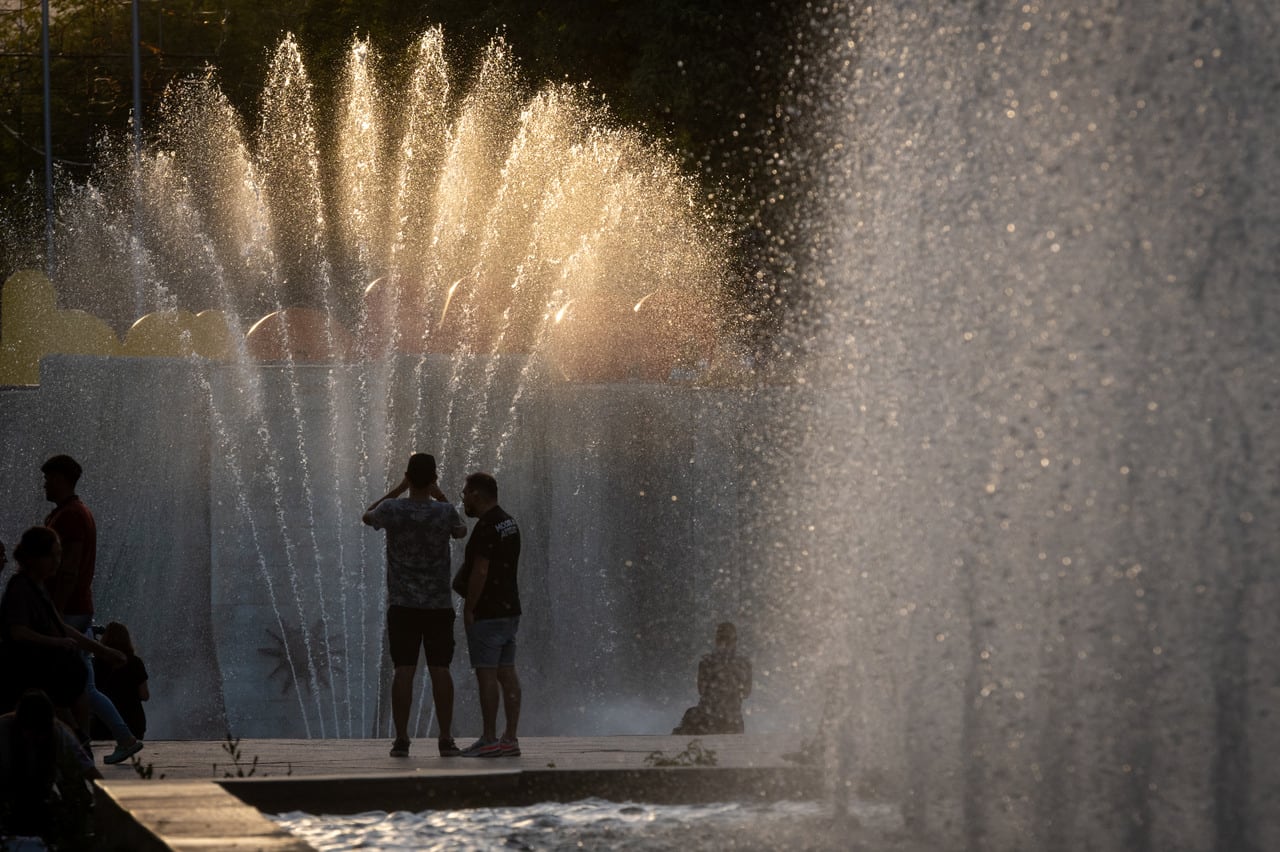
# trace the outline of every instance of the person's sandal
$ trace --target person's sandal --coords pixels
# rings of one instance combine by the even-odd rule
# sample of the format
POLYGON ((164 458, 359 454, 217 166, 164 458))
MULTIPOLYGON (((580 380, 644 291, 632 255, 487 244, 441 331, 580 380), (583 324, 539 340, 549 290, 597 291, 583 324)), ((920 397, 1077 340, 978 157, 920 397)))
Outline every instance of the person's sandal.
POLYGON ((440 757, 456 757, 461 755, 461 751, 452 737, 443 737, 438 740, 438 748, 440 757))
POLYGON ((403 757, 407 758, 409 756, 410 742, 408 739, 400 739, 396 738, 393 743, 389 753, 391 757, 403 757))

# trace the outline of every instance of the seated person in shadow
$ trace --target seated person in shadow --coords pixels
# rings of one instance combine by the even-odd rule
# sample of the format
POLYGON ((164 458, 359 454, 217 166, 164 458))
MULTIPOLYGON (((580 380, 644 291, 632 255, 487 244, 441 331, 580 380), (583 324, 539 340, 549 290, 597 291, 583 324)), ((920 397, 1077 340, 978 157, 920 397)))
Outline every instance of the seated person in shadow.
POLYGON ((718 625, 715 636, 715 649, 702 657, 699 663, 697 682, 700 702, 686 711, 679 726, 672 730, 675 735, 727 734, 744 732, 742 702, 750 693, 752 685, 751 665, 748 659, 736 653, 736 627, 731 623, 725 622, 718 625))
POLYGON ((3 682, 6 710, 23 690, 34 687, 45 693, 65 722, 75 724, 72 708, 86 703, 87 669, 78 651, 83 649, 110 660, 124 662, 125 656, 67 626, 59 615, 47 590, 46 583, 55 573, 61 558, 61 546, 56 532, 46 527, 33 527, 24 532, 13 553, 19 569, 8 581, 0 601, 0 678, 3 682))
MULTIPOLYGON (((100 659, 93 660, 97 688, 112 701, 135 738, 140 740, 145 737, 147 724, 143 702, 150 700, 147 670, 142 660, 137 654, 127 627, 119 622, 111 621, 103 628, 94 626, 94 633, 101 631, 100 642, 124 654, 127 659, 121 664, 100 659)), ((114 738, 106 723, 95 717, 91 721, 91 733, 94 740, 114 738)))
POLYGON ((23 693, 14 712, 0 715, 0 834, 11 836, 40 837, 52 848, 63 850, 89 849, 91 845, 93 791, 89 781, 102 777, 70 728, 55 718, 53 705, 43 691, 32 689, 23 693))

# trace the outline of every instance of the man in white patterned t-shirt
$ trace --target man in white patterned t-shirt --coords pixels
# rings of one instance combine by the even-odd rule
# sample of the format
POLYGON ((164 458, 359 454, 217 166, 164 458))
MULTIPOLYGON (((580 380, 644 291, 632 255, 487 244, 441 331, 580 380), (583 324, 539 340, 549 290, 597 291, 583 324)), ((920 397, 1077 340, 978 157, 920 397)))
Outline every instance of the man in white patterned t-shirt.
POLYGON ((450 670, 454 650, 453 625, 455 618, 450 589, 451 573, 450 538, 465 538, 467 526, 439 488, 436 461, 430 454, 416 453, 410 457, 403 481, 367 509, 362 518, 364 524, 387 532, 388 639, 394 670, 391 693, 392 715, 396 734, 390 753, 393 757, 408 757, 409 750, 408 721, 420 647, 425 653, 439 727, 439 755, 454 756, 460 754, 451 733, 454 688, 450 670))

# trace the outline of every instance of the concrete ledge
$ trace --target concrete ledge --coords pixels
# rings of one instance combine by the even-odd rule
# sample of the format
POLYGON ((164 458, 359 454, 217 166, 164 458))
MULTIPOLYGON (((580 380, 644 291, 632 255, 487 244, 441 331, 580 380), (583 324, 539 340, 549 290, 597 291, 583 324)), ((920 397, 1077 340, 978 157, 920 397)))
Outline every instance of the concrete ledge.
POLYGON ((566 802, 589 798, 666 804, 723 801, 774 801, 786 799, 813 799, 822 795, 822 777, 816 770, 797 768, 745 768, 679 767, 634 769, 545 769, 455 773, 437 772, 415 776, 310 777, 302 778, 236 779, 219 782, 223 789, 262 812, 275 813, 302 810, 310 813, 351 814, 374 810, 419 810, 525 806, 548 801, 566 802))
POLYGON ((128 784, 98 783, 95 801, 95 848, 107 852, 169 852, 173 850, 262 850, 266 852, 311 852, 312 847, 283 830, 256 810, 214 783, 185 781, 160 784, 128 784))

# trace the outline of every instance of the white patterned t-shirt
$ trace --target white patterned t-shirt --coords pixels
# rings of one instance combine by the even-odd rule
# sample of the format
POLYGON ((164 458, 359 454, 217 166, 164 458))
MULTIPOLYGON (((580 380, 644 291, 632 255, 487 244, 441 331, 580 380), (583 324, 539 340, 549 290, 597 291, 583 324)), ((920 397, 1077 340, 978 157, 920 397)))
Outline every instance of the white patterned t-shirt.
POLYGON ((466 528, 454 505, 445 502, 396 498, 383 501, 370 512, 373 528, 387 530, 386 548, 388 604, 425 609, 453 608, 450 585, 451 575, 451 558, 450 541, 454 530, 466 528))

